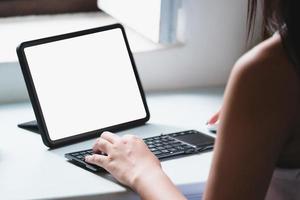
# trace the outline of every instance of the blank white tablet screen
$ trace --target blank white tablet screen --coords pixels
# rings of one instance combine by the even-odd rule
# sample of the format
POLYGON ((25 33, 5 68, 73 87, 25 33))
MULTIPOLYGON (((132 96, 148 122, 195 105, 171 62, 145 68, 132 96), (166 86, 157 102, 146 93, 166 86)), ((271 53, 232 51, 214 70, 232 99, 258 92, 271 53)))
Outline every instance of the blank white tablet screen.
POLYGON ((146 117, 146 113, 130 59, 122 33, 121 29, 117 28, 110 30, 86 35, 58 41, 25 48, 25 54, 42 111, 50 139, 56 140, 107 127, 144 118, 146 117))

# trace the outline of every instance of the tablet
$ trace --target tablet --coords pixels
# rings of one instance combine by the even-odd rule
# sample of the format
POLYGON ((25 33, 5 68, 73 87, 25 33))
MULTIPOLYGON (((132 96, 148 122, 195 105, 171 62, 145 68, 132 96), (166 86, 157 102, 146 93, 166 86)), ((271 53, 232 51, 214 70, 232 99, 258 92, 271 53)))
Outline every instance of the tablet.
POLYGON ((90 138, 99 136, 104 131, 116 131, 141 125, 148 121, 150 116, 143 90, 124 29, 121 24, 115 24, 107 26, 50 37, 21 43, 17 49, 17 53, 22 71, 38 125, 39 131, 42 137, 44 144, 49 147, 56 147, 84 140, 90 138))

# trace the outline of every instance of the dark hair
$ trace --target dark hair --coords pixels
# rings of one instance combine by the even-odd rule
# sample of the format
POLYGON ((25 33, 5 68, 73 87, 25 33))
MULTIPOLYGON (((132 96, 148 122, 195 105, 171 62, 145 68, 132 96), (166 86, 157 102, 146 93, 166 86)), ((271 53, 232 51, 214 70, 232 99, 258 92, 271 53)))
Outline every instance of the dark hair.
POLYGON ((275 31, 279 31, 282 38, 283 44, 290 58, 293 63, 300 67, 300 0, 261 0, 261 2, 258 2, 258 0, 248 0, 248 11, 247 15, 248 33, 248 39, 252 34, 252 32, 255 22, 256 15, 259 4, 257 3, 262 3, 261 4, 263 15, 263 31, 262 33, 264 38, 271 36, 275 31))

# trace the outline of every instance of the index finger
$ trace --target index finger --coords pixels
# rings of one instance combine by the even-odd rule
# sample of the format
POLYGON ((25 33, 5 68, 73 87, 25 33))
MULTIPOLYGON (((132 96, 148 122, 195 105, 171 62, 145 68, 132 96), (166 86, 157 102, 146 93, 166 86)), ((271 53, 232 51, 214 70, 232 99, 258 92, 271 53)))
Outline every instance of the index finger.
POLYGON ((100 137, 110 142, 110 143, 114 143, 118 140, 120 140, 120 137, 117 135, 113 133, 106 131, 102 133, 100 137))
POLYGON ((111 143, 108 141, 102 138, 98 138, 95 143, 93 147, 93 152, 96 153, 108 153, 108 152, 110 148, 111 143))
POLYGON ((215 124, 219 119, 219 112, 216 113, 211 117, 207 123, 208 124, 215 124))

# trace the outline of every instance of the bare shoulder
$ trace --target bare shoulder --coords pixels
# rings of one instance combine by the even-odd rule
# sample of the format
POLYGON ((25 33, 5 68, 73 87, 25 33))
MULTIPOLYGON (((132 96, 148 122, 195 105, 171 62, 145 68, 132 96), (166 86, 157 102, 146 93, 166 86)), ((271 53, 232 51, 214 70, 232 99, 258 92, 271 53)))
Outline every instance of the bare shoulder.
POLYGON ((300 107, 300 75, 296 68, 289 60, 289 58, 285 51, 279 34, 277 34, 263 42, 251 50, 238 60, 233 69, 231 75, 226 92, 229 100, 232 99, 235 105, 245 106, 247 104, 245 108, 249 108, 248 113, 257 117, 261 117, 261 119, 269 119, 270 126, 277 128, 280 128, 275 126, 281 126, 281 131, 286 131, 291 127, 296 127, 300 119, 299 117, 300 107))
POLYGON ((249 84, 257 84, 261 87, 255 89, 270 89, 270 91, 286 93, 288 95, 292 95, 297 98, 300 93, 300 74, 297 68, 299 66, 294 66, 290 61, 288 56, 285 51, 279 34, 275 34, 274 36, 268 39, 255 47, 248 52, 237 61, 232 72, 231 79, 244 79, 240 82, 244 82, 247 80, 249 84))
MULTIPOLYGON (((232 71, 230 79, 231 82, 235 82, 237 86, 241 84, 246 87, 255 88, 254 92, 262 92, 268 97, 273 98, 277 95, 286 95, 294 98, 295 100, 299 100, 300 96, 300 74, 297 68, 299 66, 295 66, 291 63, 287 54, 286 53, 282 44, 280 35, 277 34, 263 42, 252 49, 238 60, 235 65, 232 71)), ((293 105, 297 106, 299 104, 295 101, 293 105)), ((291 105, 294 101, 291 99, 291 105)))

